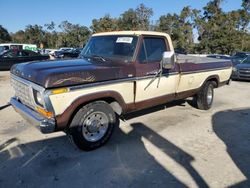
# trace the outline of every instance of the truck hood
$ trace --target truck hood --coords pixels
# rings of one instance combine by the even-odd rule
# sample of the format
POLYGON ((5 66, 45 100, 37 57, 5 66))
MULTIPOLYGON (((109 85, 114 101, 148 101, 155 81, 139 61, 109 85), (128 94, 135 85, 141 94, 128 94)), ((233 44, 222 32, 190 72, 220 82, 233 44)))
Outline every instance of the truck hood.
POLYGON ((250 64, 242 63, 243 64, 239 64, 235 67, 238 69, 250 69, 250 64))
POLYGON ((132 73, 129 65, 109 62, 107 60, 106 62, 92 61, 85 59, 72 59, 70 60, 47 61, 20 63, 22 64, 15 64, 11 69, 11 73, 17 76, 25 79, 35 83, 45 88, 52 88, 68 86, 91 83, 116 79, 127 78, 130 73, 131 76, 132 73))

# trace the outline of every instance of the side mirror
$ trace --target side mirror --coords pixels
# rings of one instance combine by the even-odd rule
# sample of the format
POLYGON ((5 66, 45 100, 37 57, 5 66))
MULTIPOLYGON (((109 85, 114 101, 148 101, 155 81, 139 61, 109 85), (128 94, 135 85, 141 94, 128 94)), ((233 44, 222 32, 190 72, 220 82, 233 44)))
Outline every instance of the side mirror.
POLYGON ((162 67, 165 69, 173 69, 175 65, 176 59, 176 57, 174 51, 167 51, 163 53, 162 60, 162 67))

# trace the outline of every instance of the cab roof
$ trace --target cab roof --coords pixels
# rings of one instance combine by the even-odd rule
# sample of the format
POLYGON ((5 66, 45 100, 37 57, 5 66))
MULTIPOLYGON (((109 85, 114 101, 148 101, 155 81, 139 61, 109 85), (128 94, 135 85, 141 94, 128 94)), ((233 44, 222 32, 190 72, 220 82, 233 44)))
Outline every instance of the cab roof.
POLYGON ((162 32, 148 31, 113 31, 111 32, 103 32, 94 34, 91 36, 99 36, 114 35, 138 35, 136 36, 143 35, 149 35, 160 36, 164 36, 168 38, 170 36, 167 34, 162 32))
POLYGON ((142 35, 155 36, 160 36, 164 37, 168 40, 168 44, 171 51, 174 51, 172 43, 170 36, 166 33, 161 32, 149 31, 113 31, 111 32, 103 32, 94 34, 91 36, 100 36, 117 35, 134 35, 138 36, 142 35))

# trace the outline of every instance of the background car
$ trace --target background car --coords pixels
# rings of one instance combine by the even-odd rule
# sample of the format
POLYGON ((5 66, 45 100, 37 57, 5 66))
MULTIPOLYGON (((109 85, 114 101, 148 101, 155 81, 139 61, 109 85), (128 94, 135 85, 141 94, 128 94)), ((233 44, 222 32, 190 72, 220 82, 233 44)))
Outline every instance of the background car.
POLYGON ((250 54, 250 52, 237 52, 233 57, 232 55, 231 60, 233 64, 233 66, 237 66, 235 65, 242 63, 250 54))
POLYGON ((233 71, 231 77, 234 80, 249 80, 250 82, 250 56, 248 56, 248 57, 239 64, 237 64, 234 68, 233 66, 233 71))
POLYGON ((77 58, 81 52, 81 49, 79 48, 75 49, 73 49, 65 50, 55 51, 54 56, 56 58, 77 58))
POLYGON ((230 59, 232 58, 228 55, 214 54, 210 54, 206 56, 210 58, 224 59, 230 59))
POLYGON ((7 51, 0 55, 0 70, 8 70, 12 67, 11 66, 17 63, 27 62, 30 61, 41 60, 45 60, 49 59, 49 56, 47 55, 42 55, 33 51, 27 50, 23 50, 13 49, 8 51, 7 51))

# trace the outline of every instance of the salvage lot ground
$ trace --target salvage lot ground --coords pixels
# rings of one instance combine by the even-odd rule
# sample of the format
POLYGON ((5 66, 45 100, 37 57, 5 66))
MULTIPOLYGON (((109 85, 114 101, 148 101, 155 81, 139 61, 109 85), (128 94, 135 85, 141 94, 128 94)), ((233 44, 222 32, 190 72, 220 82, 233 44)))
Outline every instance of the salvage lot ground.
POLYGON ((105 146, 97 150, 89 152, 81 152, 71 144, 63 133, 58 133, 46 135, 41 134, 38 129, 27 124, 12 108, 6 105, 12 93, 9 83, 9 72, 0 72, 0 176, 0 187, 207 187, 217 187, 250 186, 250 82, 232 82, 231 86, 226 86, 215 91, 215 99, 213 107, 210 111, 200 111, 189 105, 189 101, 180 101, 138 113, 125 122, 120 122, 120 127, 116 129, 112 138, 105 146))

